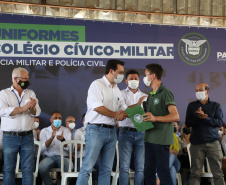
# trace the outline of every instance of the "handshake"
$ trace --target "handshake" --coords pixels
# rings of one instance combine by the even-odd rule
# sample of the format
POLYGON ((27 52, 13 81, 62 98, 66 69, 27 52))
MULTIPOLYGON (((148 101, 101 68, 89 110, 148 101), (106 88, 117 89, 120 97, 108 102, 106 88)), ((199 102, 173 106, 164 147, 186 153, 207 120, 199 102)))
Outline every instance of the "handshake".
POLYGON ((115 120, 120 121, 124 120, 127 116, 128 117, 127 113, 124 111, 121 110, 117 112, 115 118, 115 120))

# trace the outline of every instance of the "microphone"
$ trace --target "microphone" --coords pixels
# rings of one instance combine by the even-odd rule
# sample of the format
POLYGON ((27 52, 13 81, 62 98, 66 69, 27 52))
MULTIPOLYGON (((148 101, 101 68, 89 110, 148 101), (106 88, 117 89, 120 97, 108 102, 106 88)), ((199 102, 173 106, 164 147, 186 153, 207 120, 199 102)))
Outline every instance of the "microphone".
POLYGON ((143 101, 143 107, 145 114, 147 111, 147 101, 143 101))

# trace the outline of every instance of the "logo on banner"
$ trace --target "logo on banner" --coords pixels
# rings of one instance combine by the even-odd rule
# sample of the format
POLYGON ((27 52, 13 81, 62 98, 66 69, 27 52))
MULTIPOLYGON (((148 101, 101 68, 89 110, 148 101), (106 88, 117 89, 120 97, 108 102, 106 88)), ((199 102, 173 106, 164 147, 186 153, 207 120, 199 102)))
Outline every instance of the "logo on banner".
POLYGON ((189 33, 182 37, 178 45, 178 51, 179 55, 184 62, 190 65, 199 65, 205 62, 209 56, 210 50, 209 42, 208 41, 203 35, 196 33, 189 33))

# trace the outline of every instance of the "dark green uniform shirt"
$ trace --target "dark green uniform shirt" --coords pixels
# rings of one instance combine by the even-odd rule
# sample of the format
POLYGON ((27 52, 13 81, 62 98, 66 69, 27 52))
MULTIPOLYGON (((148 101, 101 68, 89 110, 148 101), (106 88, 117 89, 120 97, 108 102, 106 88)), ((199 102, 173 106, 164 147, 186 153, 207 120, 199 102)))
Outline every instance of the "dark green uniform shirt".
MULTIPOLYGON (((150 93, 147 100, 147 111, 152 113, 155 116, 164 116, 169 114, 168 107, 168 105, 175 105, 174 97, 172 93, 162 84, 161 85, 155 93, 151 92, 150 93)), ((144 137, 144 141, 146 142, 163 145, 173 145, 174 143, 174 136, 173 138, 174 130, 174 126, 173 122, 168 123, 164 122, 153 122, 154 128, 146 130, 145 133, 144 137)))

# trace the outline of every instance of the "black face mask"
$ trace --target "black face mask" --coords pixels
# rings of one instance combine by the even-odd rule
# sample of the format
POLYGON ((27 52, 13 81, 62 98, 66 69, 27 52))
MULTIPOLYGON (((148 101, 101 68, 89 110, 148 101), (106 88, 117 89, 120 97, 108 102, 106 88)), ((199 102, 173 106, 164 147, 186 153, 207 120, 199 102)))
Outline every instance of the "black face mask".
POLYGON ((184 134, 189 135, 191 133, 190 128, 185 127, 184 129, 183 127, 183 130, 184 134))
POLYGON ((174 128, 174 133, 178 132, 177 131, 177 128, 175 126, 174 128))
POLYGON ((26 89, 29 85, 29 81, 21 81, 21 80, 18 82, 18 86, 19 84, 22 89, 26 89))

